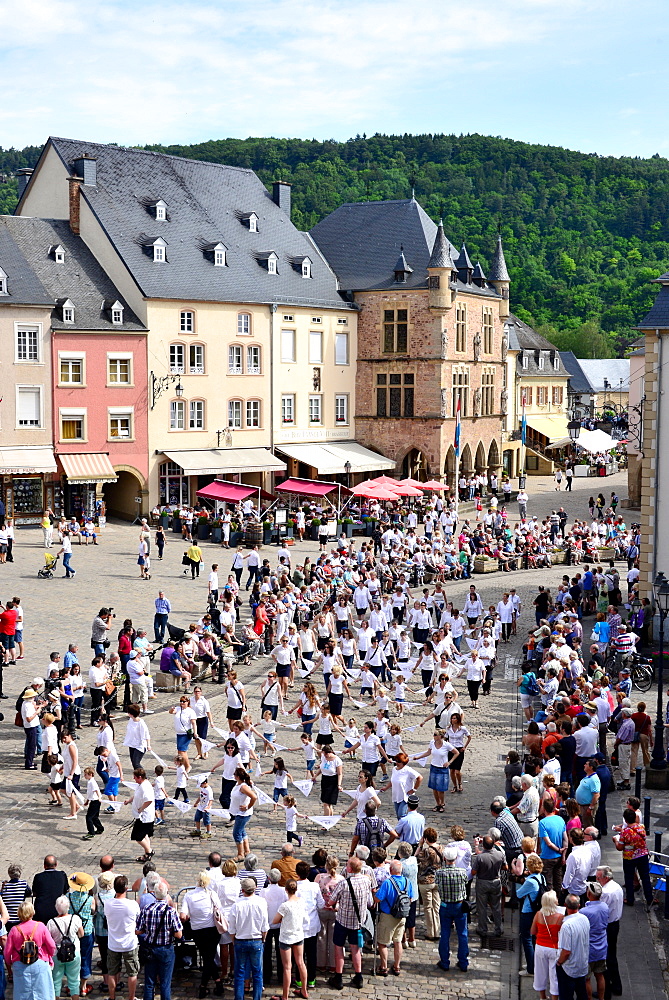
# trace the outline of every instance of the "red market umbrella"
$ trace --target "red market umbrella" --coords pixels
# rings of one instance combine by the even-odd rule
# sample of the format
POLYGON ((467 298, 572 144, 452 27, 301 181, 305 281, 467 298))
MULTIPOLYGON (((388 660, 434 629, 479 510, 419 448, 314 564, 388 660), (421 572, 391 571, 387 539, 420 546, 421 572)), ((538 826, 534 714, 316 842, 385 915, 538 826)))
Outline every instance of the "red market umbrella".
POLYGON ((397 495, 409 497, 422 496, 422 489, 416 487, 405 482, 401 482, 394 486, 387 486, 386 488, 393 490, 397 495))
POLYGON ((374 496, 382 489, 387 489, 383 484, 379 484, 374 480, 369 480, 363 482, 352 488, 352 493, 357 496, 361 496, 365 497, 374 496))
POLYGON ((422 490, 443 491, 450 489, 446 484, 441 483, 435 480, 431 480, 421 484, 422 490))
POLYGON ((386 500, 399 500, 400 498, 397 492, 389 487, 383 485, 374 490, 370 490, 366 495, 369 499, 386 500))
POLYGON ((423 488, 424 484, 418 481, 411 478, 406 478, 400 481, 400 485, 409 485, 419 489, 423 488))

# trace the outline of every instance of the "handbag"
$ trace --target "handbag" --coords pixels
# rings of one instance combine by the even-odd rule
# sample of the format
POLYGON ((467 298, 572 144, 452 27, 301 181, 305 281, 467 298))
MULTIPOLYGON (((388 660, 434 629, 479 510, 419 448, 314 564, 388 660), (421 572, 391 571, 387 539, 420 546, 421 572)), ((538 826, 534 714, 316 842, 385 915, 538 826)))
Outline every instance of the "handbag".
POLYGON ((228 924, 227 920, 220 910, 220 906, 218 898, 214 896, 210 890, 209 894, 212 902, 212 913, 217 930, 220 934, 227 933, 228 929, 228 924))
POLYGON ((361 920, 359 905, 351 884, 350 878, 346 877, 346 882, 350 893, 355 914, 360 924, 360 928, 363 938, 363 945, 368 946, 374 942, 375 932, 374 923, 371 912, 367 908, 364 920, 361 920))
POLYGON ((114 684, 111 679, 106 679, 104 686, 104 693, 107 697, 113 695, 116 689, 114 684))

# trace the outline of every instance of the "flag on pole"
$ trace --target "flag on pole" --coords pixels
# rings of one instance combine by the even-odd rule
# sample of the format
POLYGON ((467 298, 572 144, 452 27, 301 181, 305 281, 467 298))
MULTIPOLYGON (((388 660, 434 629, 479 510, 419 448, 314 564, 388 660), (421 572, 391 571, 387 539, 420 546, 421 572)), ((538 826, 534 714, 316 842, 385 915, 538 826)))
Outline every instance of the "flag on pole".
POLYGON ((525 406, 526 406, 526 396, 524 390, 521 397, 522 410, 521 433, 521 442, 524 447, 526 444, 526 434, 527 426, 525 406))
POLYGON ((455 415, 455 428, 454 447, 456 459, 459 458, 460 452, 460 442, 461 420, 461 401, 460 396, 458 396, 455 415))

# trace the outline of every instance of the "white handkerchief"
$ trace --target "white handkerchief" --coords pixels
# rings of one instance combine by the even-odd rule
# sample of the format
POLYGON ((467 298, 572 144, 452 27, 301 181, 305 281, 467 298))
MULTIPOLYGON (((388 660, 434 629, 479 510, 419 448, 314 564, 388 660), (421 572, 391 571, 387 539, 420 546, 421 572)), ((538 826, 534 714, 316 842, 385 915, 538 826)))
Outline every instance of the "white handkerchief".
POLYGON ((297 730, 301 724, 297 723, 293 723, 291 724, 283 724, 283 728, 288 728, 292 730, 297 730))
POLYGON ((227 821, 230 819, 230 814, 228 810, 215 808, 210 808, 209 812, 213 815, 219 816, 227 821))
POLYGON ((261 777, 262 775, 262 769, 261 765, 259 761, 257 761, 254 770, 254 776, 257 777, 261 777))
POLYGON ((314 782, 309 780, 306 779, 302 780, 293 780, 293 785, 306 797, 308 797, 313 787, 314 782))
POLYGON ((287 747, 278 743, 273 743, 272 745, 275 750, 280 752, 281 751, 288 749, 287 747))
POLYGON ((159 764, 165 768, 167 768, 167 764, 165 762, 156 752, 151 749, 150 748, 149 752, 158 762, 159 764))
POLYGON ((205 739, 201 739, 201 744, 203 753, 207 753, 216 747, 216 744, 209 741, 205 739))
POLYGON ((167 800, 183 814, 189 811, 192 807, 192 803, 185 803, 179 800, 177 800, 170 798, 167 800))
POLYGON ((115 811, 120 811, 123 807, 124 804, 120 802, 109 802, 108 804, 107 802, 107 807, 111 806, 114 810, 115 811))
POLYGON ((137 787, 138 787, 136 782, 132 782, 125 780, 121 783, 125 786, 134 791, 136 791, 137 787))
POLYGON ((274 800, 261 789, 255 786, 255 790, 257 794, 259 804, 272 804, 274 800))
POLYGON ((417 728, 418 728, 416 725, 408 727, 404 727, 401 732, 412 732, 417 728))
POLYGON ((219 735, 225 739, 226 739, 232 735, 229 731, 225 731, 215 726, 211 726, 219 735))
POLYGON ((357 799, 360 793, 356 790, 347 790, 343 789, 344 793, 353 799, 357 799))
POLYGON ((368 703, 357 701, 352 702, 360 709, 365 708, 367 707, 368 703))
POLYGON ((195 775, 189 775, 189 780, 194 780, 196 784, 200 785, 200 783, 204 778, 208 778, 211 772, 202 772, 195 775))
POLYGON ((316 816, 308 816, 310 820, 328 830, 335 826, 343 817, 340 815, 327 816, 320 815, 316 816))

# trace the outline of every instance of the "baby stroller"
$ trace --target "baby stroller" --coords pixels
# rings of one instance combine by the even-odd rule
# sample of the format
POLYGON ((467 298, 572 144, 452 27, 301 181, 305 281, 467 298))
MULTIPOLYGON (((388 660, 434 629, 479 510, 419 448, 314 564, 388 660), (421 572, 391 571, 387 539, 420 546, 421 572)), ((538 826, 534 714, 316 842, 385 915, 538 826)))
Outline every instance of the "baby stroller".
POLYGON ((59 560, 59 555, 54 555, 47 550, 44 554, 45 563, 44 567, 39 570, 37 574, 39 578, 48 579, 53 578, 56 567, 59 560))

